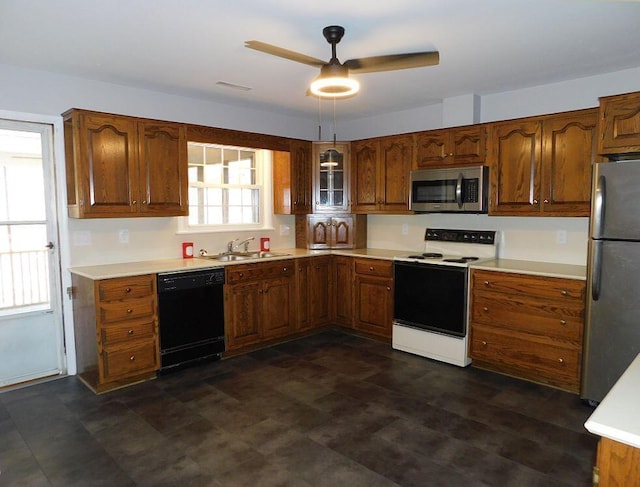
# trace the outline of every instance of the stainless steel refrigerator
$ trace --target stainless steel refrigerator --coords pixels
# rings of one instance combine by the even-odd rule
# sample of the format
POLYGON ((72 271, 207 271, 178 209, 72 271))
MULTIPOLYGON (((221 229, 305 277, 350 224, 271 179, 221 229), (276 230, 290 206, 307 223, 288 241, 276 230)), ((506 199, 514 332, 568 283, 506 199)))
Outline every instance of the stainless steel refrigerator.
POLYGON ((595 165, 593 176, 587 291, 587 306, 581 391, 581 397, 592 402, 600 402, 640 351, 640 160, 631 161, 600 163, 595 165))

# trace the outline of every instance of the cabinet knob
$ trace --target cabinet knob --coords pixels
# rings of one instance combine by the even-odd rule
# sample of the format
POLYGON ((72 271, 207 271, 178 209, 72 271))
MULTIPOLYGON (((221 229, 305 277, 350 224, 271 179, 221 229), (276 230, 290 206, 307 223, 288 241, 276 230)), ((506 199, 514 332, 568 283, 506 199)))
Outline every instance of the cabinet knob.
POLYGON ((129 360, 132 362, 135 361, 135 355, 132 355, 129 360))
POLYGON ((287 267, 283 267, 283 272, 285 272, 289 269, 287 267))
POLYGON ((561 325, 566 326, 567 324, 566 320, 562 319, 561 318, 560 323, 561 325))
POLYGON ((485 347, 489 344, 487 342, 483 340, 484 341, 481 341, 482 346, 486 346, 485 347))
POLYGON ((387 286, 387 291, 391 291, 391 287, 387 286))
POLYGON ((489 281, 486 281, 486 280, 482 283, 486 286, 489 286, 490 285, 489 281))
POLYGON ((142 203, 143 205, 147 205, 147 200, 143 200, 142 203))
POLYGON ((486 307, 483 307, 483 311, 488 312, 488 307, 484 306, 486 307))
POLYGON ((129 314, 133 312, 134 311, 130 308, 125 311, 129 314))
POLYGON ((564 359, 562 358, 558 358, 558 362, 561 364, 565 363, 564 362, 564 359))
POLYGON ((127 333, 129 334, 127 335, 132 335, 134 334, 134 330, 133 329, 129 329, 127 333))
POLYGON ((567 290, 563 290, 562 289, 561 294, 564 296, 568 295, 568 291, 567 290))
POLYGON ((536 199, 534 199, 533 202, 534 205, 537 205, 538 204, 538 200, 536 199))
POLYGON ((240 272, 239 275, 240 278, 244 277, 244 276, 243 272, 240 272))
POLYGON ((374 271, 374 267, 372 266, 370 266, 369 269, 370 271, 374 271))
POLYGON ((544 202, 546 204, 550 203, 549 202, 549 200, 548 199, 544 199, 543 203, 544 202))
POLYGON ((136 205, 137 204, 137 200, 133 200, 132 203, 132 205, 136 205))
POLYGON ((131 288, 127 287, 125 290, 125 293, 129 293, 131 292, 131 288))

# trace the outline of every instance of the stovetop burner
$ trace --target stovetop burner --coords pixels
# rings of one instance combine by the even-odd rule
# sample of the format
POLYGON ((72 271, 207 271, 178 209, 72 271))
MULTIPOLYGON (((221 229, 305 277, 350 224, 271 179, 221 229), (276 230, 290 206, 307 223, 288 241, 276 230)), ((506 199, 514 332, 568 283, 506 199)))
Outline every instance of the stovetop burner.
POLYGON ((442 253, 432 252, 426 252, 421 255, 425 258, 442 258, 443 256, 443 254, 442 253))
POLYGON ((465 263, 478 260, 480 258, 473 256, 464 256, 466 257, 455 258, 451 258, 443 259, 443 262, 465 263))

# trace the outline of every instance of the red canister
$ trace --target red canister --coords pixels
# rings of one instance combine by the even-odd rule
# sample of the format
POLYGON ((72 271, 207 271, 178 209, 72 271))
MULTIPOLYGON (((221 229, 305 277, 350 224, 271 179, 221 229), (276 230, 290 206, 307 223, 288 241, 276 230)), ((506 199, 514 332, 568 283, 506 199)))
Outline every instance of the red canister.
POLYGON ((193 242, 183 242, 182 245, 182 254, 183 258, 193 258, 193 242))
POLYGON ((266 237, 262 237, 260 240, 260 250, 264 252, 265 251, 269 251, 270 249, 270 238, 266 237))

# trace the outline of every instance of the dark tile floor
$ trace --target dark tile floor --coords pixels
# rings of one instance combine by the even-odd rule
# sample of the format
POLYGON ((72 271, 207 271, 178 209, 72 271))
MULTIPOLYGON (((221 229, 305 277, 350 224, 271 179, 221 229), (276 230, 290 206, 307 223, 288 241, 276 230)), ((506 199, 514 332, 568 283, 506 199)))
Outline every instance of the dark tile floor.
POLYGON ((592 411, 577 396, 472 368, 463 369, 392 350, 390 346, 337 332, 328 332, 254 353, 169 374, 149 382, 96 397, 74 376, 0 394, 0 486, 244 486, 589 486, 597 439, 584 431, 583 424, 592 411))

